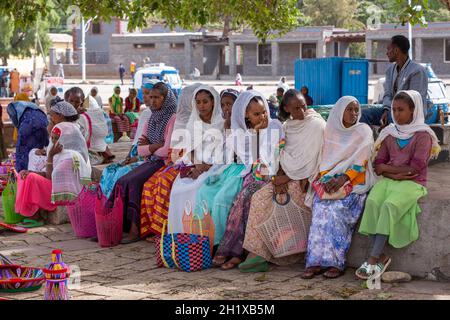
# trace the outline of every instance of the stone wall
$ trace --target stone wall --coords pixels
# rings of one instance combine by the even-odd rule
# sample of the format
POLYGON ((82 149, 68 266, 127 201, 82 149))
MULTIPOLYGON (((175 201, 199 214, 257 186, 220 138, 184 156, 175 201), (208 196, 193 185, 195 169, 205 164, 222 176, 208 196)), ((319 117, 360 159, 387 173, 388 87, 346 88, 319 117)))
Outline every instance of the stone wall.
POLYGON ((294 70, 295 60, 299 59, 300 53, 300 43, 279 43, 279 55, 278 74, 285 76, 294 76, 294 70))
POLYGON ((272 76, 272 66, 257 66, 257 44, 243 44, 241 45, 243 52, 243 75, 248 76, 272 76))

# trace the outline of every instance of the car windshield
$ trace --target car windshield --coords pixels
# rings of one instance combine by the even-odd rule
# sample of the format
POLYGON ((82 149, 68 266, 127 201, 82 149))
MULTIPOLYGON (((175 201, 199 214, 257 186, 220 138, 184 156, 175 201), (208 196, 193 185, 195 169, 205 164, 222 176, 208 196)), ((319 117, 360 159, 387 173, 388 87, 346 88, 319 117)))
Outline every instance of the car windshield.
POLYGON ((428 95, 430 99, 445 99, 446 97, 446 89, 443 84, 442 82, 429 82, 428 85, 428 95))

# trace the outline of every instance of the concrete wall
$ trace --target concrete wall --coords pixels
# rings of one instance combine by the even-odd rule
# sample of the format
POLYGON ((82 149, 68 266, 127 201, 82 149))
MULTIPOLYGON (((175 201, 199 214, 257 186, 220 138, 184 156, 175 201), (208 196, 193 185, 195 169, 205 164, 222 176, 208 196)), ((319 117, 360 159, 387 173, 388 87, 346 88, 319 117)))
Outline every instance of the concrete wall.
POLYGON ((117 68, 119 63, 123 63, 127 71, 132 60, 141 65, 144 58, 149 57, 152 63, 163 62, 178 69, 181 74, 189 73, 193 70, 185 70, 185 53, 184 46, 180 48, 171 48, 171 43, 177 43, 184 44, 184 40, 183 37, 169 37, 165 39, 156 38, 152 40, 150 39, 139 39, 139 37, 111 37, 110 60, 109 64, 117 68), (134 45, 138 43, 155 43, 155 48, 135 48, 134 45))
POLYGON ((423 43, 422 46, 423 50, 422 57, 422 62, 426 62, 431 63, 431 65, 436 74, 440 75, 441 74, 450 74, 450 63, 444 63, 444 39, 422 39, 423 43))
MULTIPOLYGON (((86 34, 86 45, 87 51, 98 51, 109 52, 109 40, 111 36, 115 31, 116 25, 114 19, 109 23, 101 22, 101 34, 92 34, 92 24, 89 30, 86 34)), ((80 29, 77 29, 77 47, 79 48, 81 45, 81 33, 80 29)))
POLYGON ((296 60, 299 59, 300 53, 300 43, 279 43, 279 59, 278 74, 286 76, 294 76, 294 65, 296 60))
POLYGON ((242 44, 242 49, 244 54, 243 61, 243 75, 248 76, 272 76, 272 66, 257 66, 257 44, 242 44))

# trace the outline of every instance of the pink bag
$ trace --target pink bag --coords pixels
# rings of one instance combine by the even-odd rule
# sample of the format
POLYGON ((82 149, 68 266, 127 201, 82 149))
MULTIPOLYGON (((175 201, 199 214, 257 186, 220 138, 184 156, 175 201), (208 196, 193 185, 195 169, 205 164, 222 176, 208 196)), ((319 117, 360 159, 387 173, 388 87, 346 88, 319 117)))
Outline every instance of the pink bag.
POLYGON ((109 208, 107 203, 108 201, 101 191, 99 186, 97 193, 95 209, 95 216, 98 240, 101 247, 110 247, 118 245, 122 241, 123 217, 123 202, 120 193, 120 187, 116 187, 113 208, 109 208))
POLYGON ((96 204, 97 192, 99 185, 96 183, 92 183, 84 187, 77 199, 73 205, 68 205, 67 209, 71 224, 74 230, 75 234, 78 238, 85 238, 96 237, 97 233, 95 217, 95 208, 96 204))

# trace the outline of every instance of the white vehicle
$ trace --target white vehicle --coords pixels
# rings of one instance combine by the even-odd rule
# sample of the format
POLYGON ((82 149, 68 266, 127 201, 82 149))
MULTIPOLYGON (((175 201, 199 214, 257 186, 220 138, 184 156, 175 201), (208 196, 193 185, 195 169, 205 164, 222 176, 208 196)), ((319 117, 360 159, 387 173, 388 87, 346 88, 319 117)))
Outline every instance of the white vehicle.
POLYGON ((182 82, 177 69, 171 66, 167 66, 163 63, 157 63, 153 64, 146 64, 143 68, 139 68, 136 72, 134 76, 134 87, 138 92, 138 97, 142 102, 142 85, 146 83, 150 80, 159 80, 165 82, 174 92, 178 96, 181 91, 182 86, 182 82))

